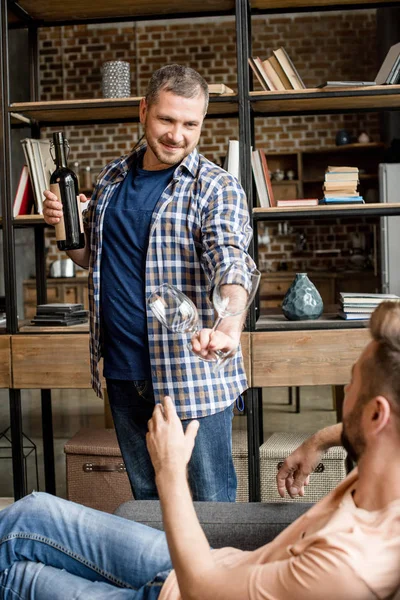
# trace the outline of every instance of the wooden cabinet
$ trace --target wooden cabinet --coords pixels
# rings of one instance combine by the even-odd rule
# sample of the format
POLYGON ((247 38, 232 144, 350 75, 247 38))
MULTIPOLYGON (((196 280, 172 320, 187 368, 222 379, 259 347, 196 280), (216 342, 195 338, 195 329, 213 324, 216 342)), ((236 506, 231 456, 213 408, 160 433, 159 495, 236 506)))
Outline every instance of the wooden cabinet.
MULTIPOLYGON (((75 277, 71 278, 55 278, 47 280, 47 303, 79 303, 83 304, 85 309, 88 309, 88 283, 86 277, 75 277)), ((36 313, 36 279, 24 280, 23 286, 24 302, 24 319, 32 319, 36 313)))

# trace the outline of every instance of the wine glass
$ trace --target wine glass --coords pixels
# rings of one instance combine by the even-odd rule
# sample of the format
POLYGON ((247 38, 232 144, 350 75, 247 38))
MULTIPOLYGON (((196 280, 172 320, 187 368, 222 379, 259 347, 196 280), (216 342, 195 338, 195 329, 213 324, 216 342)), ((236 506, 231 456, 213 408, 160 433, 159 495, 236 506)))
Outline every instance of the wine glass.
MULTIPOLYGON (((241 261, 235 261, 224 271, 214 287, 213 294, 213 304, 217 313, 217 317, 211 331, 211 336, 217 329, 222 319, 229 317, 237 316, 247 311, 254 298, 258 288, 261 276, 260 270, 241 261)), ((216 349, 215 354, 217 358, 214 368, 215 373, 224 362, 236 352, 236 348, 228 352, 224 352, 216 349)))
MULTIPOLYGON (((153 291, 148 298, 147 302, 154 315, 165 328, 174 333, 189 333, 196 334, 199 330, 199 317, 197 309, 193 302, 184 293, 174 286, 170 284, 164 283, 153 291)), ((215 358, 208 359, 200 357, 196 354, 197 357, 207 362, 214 362, 215 358)), ((190 342, 188 346, 191 351, 193 349, 190 342)))

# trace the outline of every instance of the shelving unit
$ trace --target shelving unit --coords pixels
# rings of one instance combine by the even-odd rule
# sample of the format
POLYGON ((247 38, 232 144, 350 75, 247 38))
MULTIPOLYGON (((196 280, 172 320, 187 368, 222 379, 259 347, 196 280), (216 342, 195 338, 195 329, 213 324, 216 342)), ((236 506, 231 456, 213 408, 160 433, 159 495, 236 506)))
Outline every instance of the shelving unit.
MULTIPOLYGON (((74 101, 40 102, 38 95, 38 54, 37 31, 38 27, 79 23, 100 23, 157 18, 165 18, 233 14, 235 10, 235 0, 209 0, 205 2, 195 0, 188 5, 180 0, 160 0, 150 3, 141 1, 119 0, 112 3, 102 0, 94 4, 88 1, 54 2, 43 0, 21 0, 17 2, 1 0, 1 21, 2 47, 0 80, 2 84, 0 98, 2 117, 0 129, 2 189, 2 219, 1 224, 4 239, 5 275, 7 293, 7 331, 15 340, 14 351, 17 347, 22 331, 36 337, 37 347, 46 341, 38 330, 34 331, 29 326, 19 327, 16 309, 16 291, 14 235, 16 228, 27 227, 33 228, 35 235, 37 298, 38 304, 47 302, 44 242, 45 224, 41 216, 31 215, 12 219, 12 208, 10 175, 11 171, 11 124, 32 124, 32 136, 38 136, 40 127, 47 125, 133 122, 138 121, 140 97, 124 99, 91 99, 74 101), (11 27, 28 27, 30 44, 29 57, 31 68, 31 97, 29 102, 9 103, 8 18, 11 27)), ((14 485, 14 494, 17 499, 25 494, 25 483, 22 444, 22 416, 18 369, 19 352, 14 352, 14 376, 10 384, 10 399, 14 485)), ((46 490, 55 494, 55 484, 51 397, 51 388, 42 385, 42 416, 46 490)), ((211 96, 208 114, 210 118, 239 116, 238 99, 236 93, 219 96, 211 96)), ((58 334, 60 345, 65 337, 70 341, 74 336, 58 334)), ((88 359, 87 334, 81 333, 86 349, 88 359)), ((66 377, 70 387, 74 378, 66 377)), ((63 379, 57 376, 54 387, 63 379)), ((88 385, 90 380, 86 373, 88 385)))
MULTIPOLYGON (((17 320, 14 235, 16 227, 32 227, 35 233, 36 275, 39 302, 46 303, 46 281, 44 263, 44 221, 36 216, 13 219, 10 176, 11 160, 11 122, 31 122, 35 136, 42 125, 135 121, 138 117, 139 98, 108 100, 93 99, 55 102, 40 102, 38 96, 38 63, 37 28, 56 25, 173 18, 185 16, 236 15, 236 31, 238 94, 213 97, 210 101, 209 117, 239 116, 241 180, 247 194, 253 221, 273 221, 306 218, 361 216, 384 216, 400 214, 400 205, 346 207, 324 207, 300 209, 252 209, 253 190, 250 151, 254 141, 254 119, 259 116, 281 116, 381 110, 400 108, 400 85, 328 90, 313 89, 281 92, 250 92, 250 76, 247 60, 251 52, 251 16, 257 14, 399 6, 396 0, 310 0, 252 0, 251 5, 249 0, 193 0, 189 3, 178 0, 123 0, 90 2, 86 0, 1 0, 1 24, 0 102, 2 115, 0 125, 0 173, 5 276, 7 295, 7 333, 0 337, 0 343, 11 348, 10 376, 2 380, 10 385, 10 406, 15 498, 25 494, 20 389, 24 388, 23 369, 30 369, 47 342, 62 344, 67 337, 71 347, 87 347, 87 334, 63 335, 21 334, 17 320), (13 27, 28 27, 30 42, 29 60, 31 65, 31 102, 9 104, 8 23, 13 27)), ((321 361, 317 370, 301 377, 298 365, 287 356, 287 339, 291 332, 256 332, 257 315, 254 309, 249 313, 248 362, 250 388, 247 395, 250 500, 259 500, 259 455, 260 435, 259 426, 260 390, 262 386, 279 385, 301 385, 305 382, 342 384, 347 376, 349 360, 353 360, 366 338, 367 331, 346 328, 346 332, 312 331, 305 336, 311 342, 303 357, 317 355, 321 361), (330 343, 339 348, 345 343, 350 349, 339 360, 336 371, 332 368, 324 377, 324 349, 330 343)), ((52 444, 51 396, 49 387, 42 390, 42 405, 46 484, 47 491, 54 491, 54 460, 52 444)), ((257 240, 250 250, 257 254, 257 240)))

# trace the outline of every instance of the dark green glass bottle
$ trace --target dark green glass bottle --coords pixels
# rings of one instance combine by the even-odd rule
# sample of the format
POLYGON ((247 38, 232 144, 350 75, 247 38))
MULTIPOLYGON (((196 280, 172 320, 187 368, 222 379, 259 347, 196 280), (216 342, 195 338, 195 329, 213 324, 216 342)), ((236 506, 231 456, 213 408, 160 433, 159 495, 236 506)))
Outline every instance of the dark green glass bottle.
POLYGON ((63 206, 63 217, 59 223, 55 226, 56 233, 57 245, 60 250, 71 250, 80 249, 85 247, 85 239, 80 204, 78 182, 77 177, 73 171, 68 168, 65 148, 69 145, 62 132, 53 132, 54 161, 57 166, 50 179, 50 190, 56 195, 63 206))

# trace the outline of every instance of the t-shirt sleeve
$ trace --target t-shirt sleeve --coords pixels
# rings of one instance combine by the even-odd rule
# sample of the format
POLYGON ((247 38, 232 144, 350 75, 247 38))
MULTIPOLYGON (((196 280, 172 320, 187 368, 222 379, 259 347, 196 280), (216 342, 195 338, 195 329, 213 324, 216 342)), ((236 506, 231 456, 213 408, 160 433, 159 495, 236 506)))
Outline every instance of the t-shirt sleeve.
POLYGON ((254 566, 249 576, 249 600, 322 600, 336 600, 340 599, 353 600, 376 600, 377 597, 357 574, 348 563, 345 552, 339 549, 329 548, 329 553, 325 544, 315 544, 301 554, 288 559, 267 564, 254 566))

